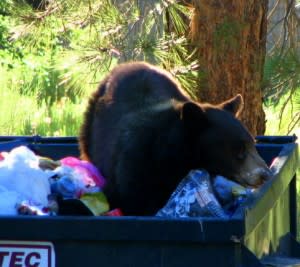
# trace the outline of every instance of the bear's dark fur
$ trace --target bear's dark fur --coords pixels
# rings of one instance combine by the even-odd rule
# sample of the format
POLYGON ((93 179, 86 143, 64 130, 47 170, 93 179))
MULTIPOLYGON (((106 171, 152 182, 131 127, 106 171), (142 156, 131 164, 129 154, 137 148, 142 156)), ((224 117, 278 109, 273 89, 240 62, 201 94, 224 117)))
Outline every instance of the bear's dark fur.
MULTIPOLYGON (((241 175, 244 171, 249 152, 255 151, 253 138, 243 126, 235 117, 242 103, 242 97, 239 95, 219 105, 201 104, 192 101, 181 89, 169 73, 146 63, 138 62, 119 65, 103 80, 98 89, 91 97, 84 119, 79 140, 82 158, 90 161, 96 165, 108 181, 104 189, 112 208, 118 207, 127 215, 153 215, 164 205, 180 181, 191 169, 202 168, 213 174, 220 174, 238 181, 244 184, 258 184, 261 177, 248 177, 244 179, 241 175)), ((267 167, 260 162, 254 166, 263 169, 267 167)))

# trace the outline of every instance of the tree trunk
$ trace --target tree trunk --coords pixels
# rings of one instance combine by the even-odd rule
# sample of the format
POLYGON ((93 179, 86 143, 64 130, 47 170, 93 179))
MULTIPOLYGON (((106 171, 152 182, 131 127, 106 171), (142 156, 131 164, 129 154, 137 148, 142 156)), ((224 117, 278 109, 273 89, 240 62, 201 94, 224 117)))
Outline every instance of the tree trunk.
POLYGON ((199 89, 196 94, 200 101, 205 102, 218 103, 238 93, 242 94, 244 99, 244 109, 240 117, 241 120, 253 135, 263 134, 265 130, 265 116, 262 105, 262 94, 261 89, 263 74, 263 68, 266 49, 265 50, 267 26, 267 0, 242 0, 238 1, 224 0, 193 0, 194 12, 191 24, 191 35, 192 43, 197 47, 199 62, 199 89))

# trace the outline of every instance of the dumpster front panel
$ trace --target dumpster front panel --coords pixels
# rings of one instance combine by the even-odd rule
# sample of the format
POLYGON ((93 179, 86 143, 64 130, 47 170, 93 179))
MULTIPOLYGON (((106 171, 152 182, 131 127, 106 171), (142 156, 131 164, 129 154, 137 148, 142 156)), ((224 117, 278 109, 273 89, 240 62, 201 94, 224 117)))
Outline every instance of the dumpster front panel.
MULTIPOLYGON (((244 231, 242 222, 238 220, 229 221, 190 219, 167 219, 152 217, 122 217, 116 218, 102 217, 66 217, 62 216, 37 218, 33 216, 26 217, 3 217, 0 221, 0 240, 23 240, 33 242, 50 242, 54 246, 56 266, 92 266, 96 263, 103 267, 122 266, 164 267, 197 266, 249 266, 240 264, 243 260, 240 239, 244 231)), ((257 259, 249 257, 252 261, 257 259)))
POLYGON ((233 249, 231 245, 223 245, 217 246, 214 244, 204 244, 185 242, 152 242, 146 241, 142 242, 120 241, 96 242, 84 242, 80 243, 74 242, 63 241, 55 245, 56 249, 57 266, 70 266, 74 267, 91 266, 101 266, 110 267, 115 266, 130 267, 134 266, 153 267, 180 267, 187 266, 191 267, 206 266, 223 266, 225 267, 240 266, 241 261, 236 253, 239 249, 233 249))

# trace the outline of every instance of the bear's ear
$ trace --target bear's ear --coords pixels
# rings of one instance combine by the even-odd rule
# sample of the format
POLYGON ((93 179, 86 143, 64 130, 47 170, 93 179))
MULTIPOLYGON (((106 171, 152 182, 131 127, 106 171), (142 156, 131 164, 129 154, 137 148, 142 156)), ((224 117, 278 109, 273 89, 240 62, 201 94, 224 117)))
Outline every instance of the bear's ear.
POLYGON ((234 97, 220 104, 219 103, 219 107, 231 113, 235 116, 238 117, 243 108, 243 104, 244 104, 242 95, 239 94, 234 97))
POLYGON ((181 112, 181 118, 183 121, 186 128, 186 129, 191 130, 201 130, 207 127, 208 125, 208 120, 204 111, 200 106, 195 103, 191 102, 187 102, 183 104, 181 112))

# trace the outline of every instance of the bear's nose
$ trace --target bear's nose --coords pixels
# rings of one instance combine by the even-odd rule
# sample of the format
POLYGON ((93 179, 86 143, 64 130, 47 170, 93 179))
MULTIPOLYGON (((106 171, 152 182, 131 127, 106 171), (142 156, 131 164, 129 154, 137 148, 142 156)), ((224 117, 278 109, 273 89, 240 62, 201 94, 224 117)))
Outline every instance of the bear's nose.
POLYGON ((266 169, 262 170, 262 171, 260 175, 261 180, 266 181, 272 178, 272 176, 273 176, 271 171, 269 169, 266 169))
POLYGON ((266 167, 260 167, 255 169, 250 172, 244 173, 243 176, 242 174, 243 180, 248 186, 253 187, 258 187, 262 185, 265 181, 269 180, 272 176, 272 174, 270 170, 266 167))

